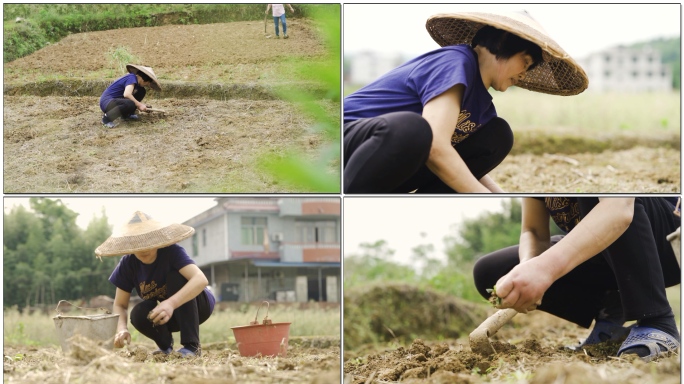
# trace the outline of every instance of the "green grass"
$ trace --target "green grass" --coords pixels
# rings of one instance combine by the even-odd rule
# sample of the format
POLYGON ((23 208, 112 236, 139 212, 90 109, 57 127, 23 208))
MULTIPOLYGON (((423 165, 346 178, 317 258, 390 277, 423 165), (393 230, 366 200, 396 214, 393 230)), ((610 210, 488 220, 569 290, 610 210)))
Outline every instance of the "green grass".
MULTIPOLYGON (((588 91, 575 96, 556 96, 514 88, 504 92, 491 91, 498 115, 506 120, 511 126, 514 132, 527 131, 561 135, 565 134, 582 135, 597 137, 613 135, 678 135, 680 131, 680 107, 681 99, 678 91, 645 93, 595 93, 588 91)), ((359 89, 358 85, 344 84, 344 96, 348 95, 359 89)))
MULTIPOLYGON (((340 335, 340 308, 327 309, 315 305, 308 309, 299 309, 295 306, 282 306, 272 305, 268 317, 275 323, 290 322, 290 336, 330 336, 334 337, 340 335)), ((19 345, 38 346, 59 345, 59 340, 52 316, 36 313, 31 315, 23 314, 12 308, 4 308, 4 345, 19 345)), ((206 322, 200 325, 200 334, 202 343, 227 342, 235 342, 231 327, 236 326, 247 325, 253 320, 256 313, 256 306, 246 305, 239 309, 215 311, 206 322)), ((151 341, 140 334, 129 322, 129 330, 132 336, 132 343, 147 343, 151 341)), ((258 321, 262 321, 265 314, 265 309, 260 309, 258 321)))

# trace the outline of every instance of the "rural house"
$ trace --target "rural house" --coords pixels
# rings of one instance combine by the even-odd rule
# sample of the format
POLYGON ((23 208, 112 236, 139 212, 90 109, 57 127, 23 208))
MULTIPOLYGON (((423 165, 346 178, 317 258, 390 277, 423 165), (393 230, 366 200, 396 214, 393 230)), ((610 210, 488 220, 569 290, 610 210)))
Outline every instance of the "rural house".
POLYGON ((671 69, 662 63, 660 52, 650 47, 645 47, 637 49, 620 46, 592 54, 582 60, 578 60, 590 79, 588 90, 602 92, 610 91, 627 92, 637 92, 668 91, 673 89, 673 79, 671 69))
POLYGON ((210 285, 218 300, 246 302, 264 300, 299 302, 316 301, 339 302, 341 294, 340 199, 307 197, 297 198, 228 198, 216 198, 217 205, 183 223, 195 228, 194 236, 180 243, 209 279, 210 285))

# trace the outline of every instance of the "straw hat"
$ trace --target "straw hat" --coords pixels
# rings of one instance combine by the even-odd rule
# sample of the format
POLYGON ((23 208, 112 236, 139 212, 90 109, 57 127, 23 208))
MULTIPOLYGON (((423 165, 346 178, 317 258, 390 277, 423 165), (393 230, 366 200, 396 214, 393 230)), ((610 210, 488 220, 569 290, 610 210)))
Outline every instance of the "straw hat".
POLYGON ((195 230, 192 227, 180 224, 164 224, 159 221, 153 219, 148 215, 140 211, 136 211, 128 222, 114 231, 110 237, 95 250, 95 254, 99 257, 104 256, 115 256, 129 254, 150 249, 162 248, 179 242, 193 235, 195 230))
POLYGON ((140 71, 144 73, 152 79, 151 87, 157 91, 161 91, 161 86, 157 78, 152 69, 152 68, 144 66, 132 64, 128 64, 126 67, 128 72, 136 74, 140 71))
POLYGON ((526 74, 524 81, 518 82, 517 86, 533 91, 557 95, 575 95, 584 91, 588 86, 588 77, 580 65, 566 53, 526 11, 501 14, 468 12, 432 15, 426 22, 426 28, 433 39, 441 46, 464 44, 471 44, 473 38, 480 28, 488 25, 503 30, 507 31, 536 44, 541 48, 544 61, 526 74))

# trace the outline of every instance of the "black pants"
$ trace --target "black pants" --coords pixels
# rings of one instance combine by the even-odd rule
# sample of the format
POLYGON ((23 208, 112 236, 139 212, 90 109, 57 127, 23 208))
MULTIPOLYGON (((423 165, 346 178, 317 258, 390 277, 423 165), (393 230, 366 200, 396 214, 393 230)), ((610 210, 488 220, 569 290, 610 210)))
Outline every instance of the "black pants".
MULTIPOLYGON (((135 113, 136 109, 135 103, 131 100, 127 98, 117 98, 110 101, 105 108, 105 112, 109 120, 113 121, 121 117, 126 118, 135 113)), ((138 101, 142 101, 146 94, 146 89, 136 83, 133 93, 134 98, 138 101)))
MULTIPOLYGON (((407 193, 413 191, 417 193, 456 193, 425 166, 433 140, 432 131, 428 122, 418 114, 410 112, 397 112, 383 115, 374 118, 362 119, 347 123, 344 127, 344 193, 407 193)), ((508 124, 502 118, 494 118, 489 122, 456 146, 457 151, 475 177, 479 180, 501 163, 511 150, 513 143, 513 134, 508 124)))
MULTIPOLYGON (((601 310, 606 307, 621 308, 625 321, 636 320, 668 314, 671 310, 664 288, 680 284, 681 272, 672 248, 666 237, 680 226, 680 218, 672 213, 674 206, 664 199, 655 197, 640 197, 635 200, 633 220, 627 230, 604 251, 581 264, 552 284, 544 295, 539 309, 582 326, 588 328, 601 310)), ((481 257, 475 264, 474 273, 476 287, 483 297, 488 298, 487 288, 491 288, 499 279, 519 264, 518 246, 512 246, 481 257)), ((598 202, 598 198, 578 198, 581 218, 585 216, 598 202)), ((552 236, 552 246, 564 236, 552 236)))
MULTIPOLYGON (((200 345, 199 330, 199 325, 208 319, 211 313, 209 302, 204 291, 196 297, 174 310, 172 317, 165 325, 153 326, 153 324, 147 317, 150 311, 157 306, 156 300, 146 300, 136 305, 132 310, 130 316, 132 325, 141 333, 155 342, 160 349, 166 349, 173 346, 172 332, 180 332, 181 344, 192 351, 197 351, 200 345)), ((188 281, 177 271, 172 271, 166 279, 167 298, 177 293, 188 281)))

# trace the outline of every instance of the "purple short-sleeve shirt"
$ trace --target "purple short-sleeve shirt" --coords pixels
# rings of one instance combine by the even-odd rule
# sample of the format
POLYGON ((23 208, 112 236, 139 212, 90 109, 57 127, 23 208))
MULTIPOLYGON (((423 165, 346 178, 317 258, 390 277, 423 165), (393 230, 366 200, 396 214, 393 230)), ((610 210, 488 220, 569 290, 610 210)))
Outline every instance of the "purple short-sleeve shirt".
MULTIPOLYGON (((144 300, 157 300, 162 301, 168 298, 166 294, 166 277, 170 271, 177 271, 188 265, 195 263, 187 254, 183 247, 175 244, 168 247, 158 249, 156 260, 150 264, 144 264, 132 254, 123 256, 109 278, 109 281, 119 288, 130 293, 135 288, 139 296, 144 300)), ((205 287, 203 294, 206 294, 212 311, 215 305, 215 299, 212 293, 205 287)))

